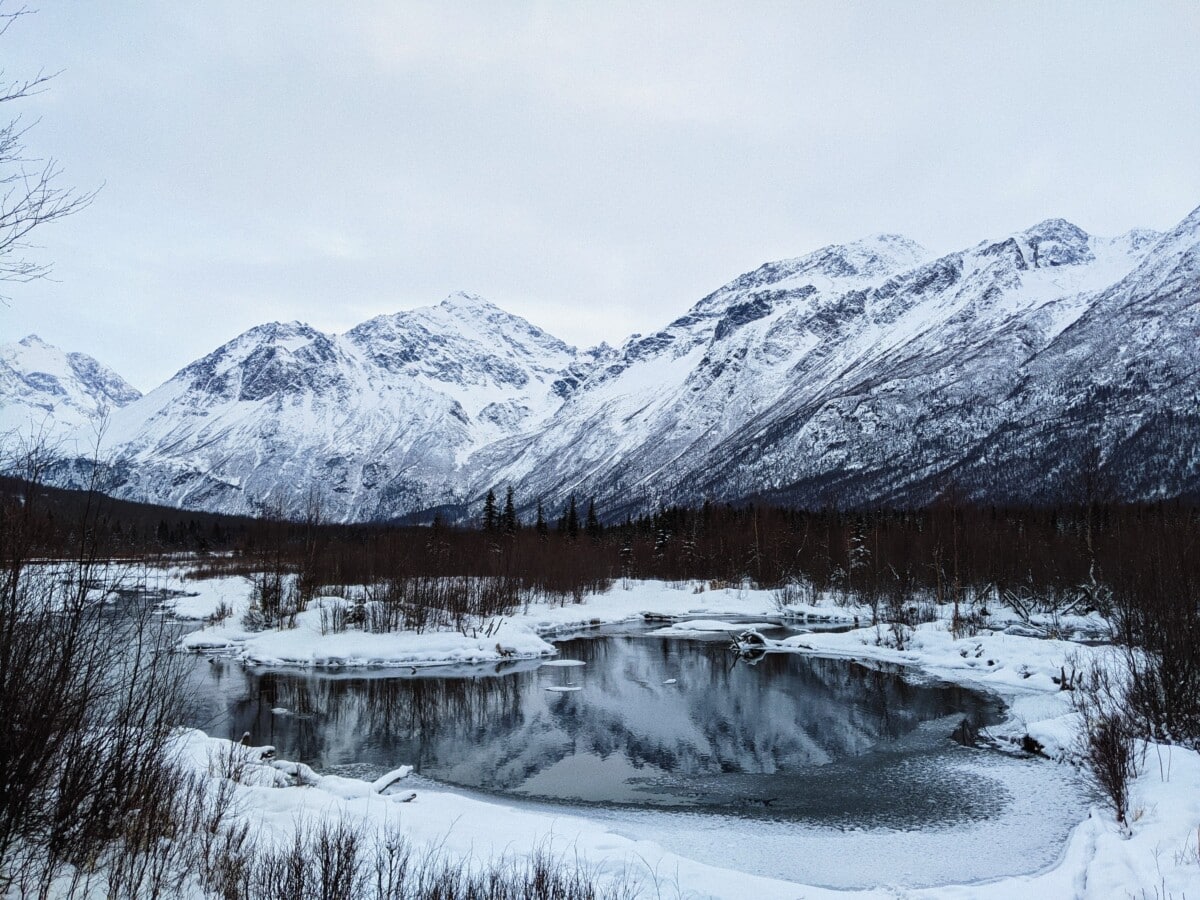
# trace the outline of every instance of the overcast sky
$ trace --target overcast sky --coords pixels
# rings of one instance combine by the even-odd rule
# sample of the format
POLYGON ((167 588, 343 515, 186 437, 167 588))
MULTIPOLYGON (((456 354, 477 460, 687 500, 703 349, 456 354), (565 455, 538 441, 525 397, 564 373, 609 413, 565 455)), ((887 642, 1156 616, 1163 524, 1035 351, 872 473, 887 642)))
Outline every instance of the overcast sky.
POLYGON ((879 232, 902 232, 935 251, 950 251, 1060 215, 1096 234, 1117 234, 1137 225, 1167 229, 1200 203, 1200 5, 1195 2, 647 3, 478 3, 44 0, 0 40, 5 78, 62 69, 47 93, 22 103, 32 154, 58 158, 71 185, 102 189, 90 209, 38 232, 39 258, 54 263, 53 281, 9 286, 0 314, 0 342, 35 332, 52 343, 99 357, 144 391, 253 324, 294 318, 337 332, 376 314, 435 303, 454 290, 472 290, 579 346, 657 329, 722 283, 763 262, 879 232))

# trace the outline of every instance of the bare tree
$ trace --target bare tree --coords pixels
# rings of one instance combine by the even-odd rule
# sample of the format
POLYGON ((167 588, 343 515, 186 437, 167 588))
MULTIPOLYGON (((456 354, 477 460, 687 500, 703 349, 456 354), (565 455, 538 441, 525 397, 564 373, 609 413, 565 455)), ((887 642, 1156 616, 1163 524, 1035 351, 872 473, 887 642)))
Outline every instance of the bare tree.
MULTIPOLYGON (((40 158, 26 154, 25 139, 33 123, 26 123, 19 114, 0 126, 0 281, 25 282, 47 275, 50 266, 25 257, 24 253, 31 248, 30 235, 37 227, 72 214, 90 203, 96 193, 80 193, 60 185, 62 170, 55 158, 40 158)), ((7 72, 0 70, 0 104, 16 101, 41 93, 56 74, 41 72, 29 78, 11 78, 7 72)), ((4 35, 17 20, 31 12, 27 7, 9 8, 0 0, 0 36, 4 35)))

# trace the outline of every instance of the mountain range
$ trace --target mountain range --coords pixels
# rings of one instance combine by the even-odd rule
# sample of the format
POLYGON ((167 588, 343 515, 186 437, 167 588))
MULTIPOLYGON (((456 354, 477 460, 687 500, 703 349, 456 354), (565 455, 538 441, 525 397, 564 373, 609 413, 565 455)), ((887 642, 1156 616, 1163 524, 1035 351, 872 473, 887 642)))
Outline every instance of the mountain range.
MULTIPOLYGON (((376 317, 342 334, 325 334, 297 321, 252 327, 143 396, 90 357, 59 352, 33 337, 0 348, 0 425, 11 435, 39 421, 70 447, 84 445, 103 416, 107 491, 124 498, 220 512, 304 514, 318 504, 324 517, 344 521, 474 516, 486 491, 511 486, 524 512, 540 501, 555 515, 570 496, 593 497, 607 519, 669 503, 754 500, 803 505, 919 505, 949 494, 983 503, 1048 503, 1099 495, 1140 500, 1200 496, 1200 208, 1167 233, 1136 229, 1113 239, 1094 236, 1059 218, 940 257, 899 235, 880 235, 761 266, 723 285, 653 335, 633 335, 621 346, 579 350, 472 294, 455 294, 438 305, 376 317)), ((79 484, 83 467, 67 453, 53 476, 64 487, 79 484)))

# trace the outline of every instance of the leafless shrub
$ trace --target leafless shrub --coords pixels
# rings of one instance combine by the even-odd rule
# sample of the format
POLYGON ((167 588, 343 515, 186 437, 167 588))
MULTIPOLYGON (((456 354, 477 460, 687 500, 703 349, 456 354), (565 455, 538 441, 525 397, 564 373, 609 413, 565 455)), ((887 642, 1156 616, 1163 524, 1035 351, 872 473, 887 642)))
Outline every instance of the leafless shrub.
POLYGON ((261 630, 280 626, 283 618, 285 591, 285 575, 279 568, 254 573, 252 584, 249 607, 243 619, 244 626, 252 630, 261 630))
POLYGON ((344 633, 350 625, 350 618, 348 614, 351 608, 341 603, 332 603, 326 602, 321 604, 319 612, 320 616, 320 629, 322 635, 344 633))
POLYGON ((332 823, 322 821, 318 826, 298 826, 291 843, 283 848, 260 848, 252 862, 248 881, 250 886, 249 898, 287 897, 296 900, 330 900, 334 898, 352 898, 364 896, 369 882, 367 868, 362 857, 361 837, 358 831, 340 820, 332 823))
POLYGON ((392 577, 374 590, 370 601, 364 602, 361 616, 366 630, 377 633, 410 630, 420 633, 427 630, 452 629, 468 634, 478 630, 481 622, 495 616, 512 614, 522 603, 519 581, 513 578, 489 578, 421 575, 408 577, 392 577))
POLYGON ((787 614, 789 609, 803 605, 814 605, 816 601, 816 592, 812 582, 802 578, 790 578, 772 592, 772 600, 777 610, 782 614, 787 614))
POLYGON ((1138 770, 1137 742, 1139 735, 1139 725, 1129 707, 1129 686, 1118 655, 1110 655, 1094 661, 1075 678, 1075 687, 1072 693, 1072 705, 1082 718, 1082 729, 1080 735, 1081 755, 1089 773, 1109 804, 1118 823, 1127 828, 1130 786, 1138 770))
POLYGON ((416 900, 477 900, 623 900, 640 896, 639 885, 630 877, 619 877, 600 888, 596 874, 578 860, 563 859, 543 847, 526 857, 506 857, 487 863, 453 857, 437 846, 416 849, 394 824, 377 832, 338 820, 299 825, 287 845, 272 847, 238 845, 230 860, 218 859, 204 882, 211 894, 230 900, 274 900, 281 897, 297 900, 416 900))
POLYGON ((1118 639, 1125 650, 1125 666, 1129 673, 1128 703, 1146 737, 1166 743, 1179 743, 1200 750, 1200 574, 1191 565, 1191 552, 1168 555, 1161 549, 1147 548, 1152 555, 1151 565, 1134 573, 1120 572, 1114 596, 1118 639))
POLYGON ((209 616, 204 619, 205 624, 209 626, 218 625, 222 623, 233 615, 233 611, 229 604, 225 601, 221 600, 218 605, 209 616))
POLYGON ((914 628, 920 624, 936 620, 938 612, 936 603, 932 597, 916 588, 908 570, 897 570, 891 567, 890 576, 883 581, 880 590, 872 593, 872 610, 879 643, 900 650, 906 649, 914 628))

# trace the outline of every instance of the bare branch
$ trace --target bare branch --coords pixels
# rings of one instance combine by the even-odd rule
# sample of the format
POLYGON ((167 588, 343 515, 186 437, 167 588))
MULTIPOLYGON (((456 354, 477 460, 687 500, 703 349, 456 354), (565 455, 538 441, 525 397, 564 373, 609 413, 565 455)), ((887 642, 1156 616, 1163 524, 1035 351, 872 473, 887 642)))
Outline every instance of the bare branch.
MULTIPOLYGON (((0 268, 0 282, 26 282, 46 276, 50 270, 49 264, 27 259, 24 254, 35 247, 29 241, 30 234, 39 227, 66 217, 89 205, 97 191, 81 193, 60 185, 62 170, 54 158, 41 160, 25 155, 24 139, 32 125, 23 125, 20 116, 16 116, 0 127, 0 268)), ((40 93, 58 73, 47 74, 43 71, 28 79, 7 80, 0 70, 0 103, 21 99, 40 93)), ((3 4, 0 0, 0 35, 4 34, 17 19, 33 11, 24 5, 12 11, 2 11, 3 4)))

